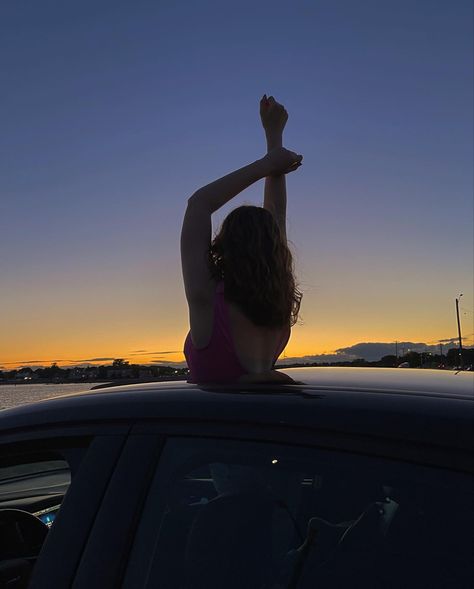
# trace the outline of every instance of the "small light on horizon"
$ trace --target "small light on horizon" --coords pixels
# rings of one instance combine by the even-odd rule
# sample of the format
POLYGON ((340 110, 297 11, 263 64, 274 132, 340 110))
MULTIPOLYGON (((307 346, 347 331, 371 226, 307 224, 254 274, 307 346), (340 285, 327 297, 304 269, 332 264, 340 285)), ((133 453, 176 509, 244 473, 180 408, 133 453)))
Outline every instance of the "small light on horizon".
POLYGON ((276 459, 274 459, 270 462, 273 464, 277 464, 278 462, 278 460, 276 459))

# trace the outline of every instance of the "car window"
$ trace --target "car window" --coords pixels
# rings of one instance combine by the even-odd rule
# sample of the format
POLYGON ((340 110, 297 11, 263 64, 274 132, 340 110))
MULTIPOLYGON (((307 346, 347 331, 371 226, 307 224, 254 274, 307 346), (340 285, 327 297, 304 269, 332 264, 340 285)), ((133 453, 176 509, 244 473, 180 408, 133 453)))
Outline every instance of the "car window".
POLYGON ((1 448, 0 469, 0 566, 2 570, 2 581, 14 583, 15 579, 24 584, 30 577, 42 547, 56 519, 75 473, 87 448, 88 440, 75 440, 71 442, 57 441, 52 443, 44 440, 33 444, 6 445, 1 448))
POLYGON ((45 460, 47 461, 30 462, 18 464, 11 466, 0 468, 0 508, 10 507, 25 508, 36 516, 50 528, 58 511, 63 498, 71 481, 69 464, 64 460, 45 460))
POLYGON ((125 577, 123 588, 199 589, 238 588, 255 589, 359 587, 470 587, 472 579, 473 479, 466 474, 339 452, 245 441, 174 438, 167 441, 148 495, 125 577))

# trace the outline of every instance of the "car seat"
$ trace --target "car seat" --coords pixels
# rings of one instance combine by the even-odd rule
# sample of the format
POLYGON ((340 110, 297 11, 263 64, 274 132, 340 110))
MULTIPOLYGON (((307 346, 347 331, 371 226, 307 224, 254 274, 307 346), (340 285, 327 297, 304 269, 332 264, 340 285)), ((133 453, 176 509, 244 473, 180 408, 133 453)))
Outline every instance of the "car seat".
POLYGON ((187 589, 260 589, 272 573, 272 515, 274 508, 274 500, 268 493, 252 491, 241 493, 219 495, 204 506, 196 516, 188 538, 185 559, 185 570, 183 587, 187 589))

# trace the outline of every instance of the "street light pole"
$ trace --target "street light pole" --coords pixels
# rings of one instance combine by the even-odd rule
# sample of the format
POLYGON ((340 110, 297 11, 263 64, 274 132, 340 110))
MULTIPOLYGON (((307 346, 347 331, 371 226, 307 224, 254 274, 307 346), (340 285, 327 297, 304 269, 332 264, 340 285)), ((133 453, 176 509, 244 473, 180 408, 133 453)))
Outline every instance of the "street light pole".
POLYGON ((460 365, 461 371, 463 368, 463 354, 462 343, 461 328, 459 312, 459 299, 464 295, 461 293, 458 298, 455 299, 456 307, 457 324, 458 328, 459 348, 459 355, 460 365))

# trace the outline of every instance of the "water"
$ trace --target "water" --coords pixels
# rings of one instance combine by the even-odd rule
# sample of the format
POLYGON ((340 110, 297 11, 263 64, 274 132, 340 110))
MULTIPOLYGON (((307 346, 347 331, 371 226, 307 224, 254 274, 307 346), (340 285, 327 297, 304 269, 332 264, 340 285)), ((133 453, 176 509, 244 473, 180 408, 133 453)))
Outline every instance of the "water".
POLYGON ((66 384, 32 384, 10 385, 0 385, 0 409, 5 409, 35 402, 40 400, 77 392, 87 391, 99 383, 68 383, 66 384))

